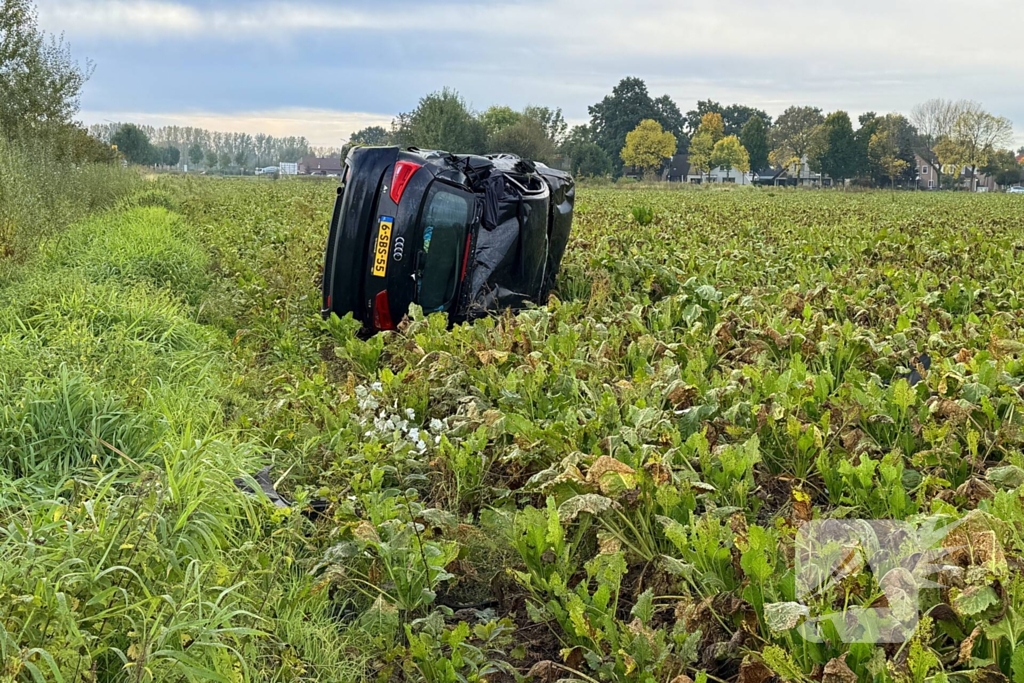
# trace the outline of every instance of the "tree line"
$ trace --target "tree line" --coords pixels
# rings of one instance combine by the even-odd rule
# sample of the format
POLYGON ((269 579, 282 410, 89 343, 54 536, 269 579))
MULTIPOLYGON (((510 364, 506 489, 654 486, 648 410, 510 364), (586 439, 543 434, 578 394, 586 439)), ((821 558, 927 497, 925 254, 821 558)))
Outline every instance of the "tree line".
POLYGON ((296 161, 308 153, 337 154, 338 150, 312 148, 304 136, 278 137, 263 134, 225 133, 198 128, 173 126, 157 127, 115 123, 101 124, 86 128, 74 120, 78 112, 81 90, 93 72, 93 64, 76 62, 62 37, 49 35, 39 27, 36 8, 30 0, 0 0, 0 139, 5 156, 15 147, 38 166, 43 161, 78 166, 91 163, 113 163, 122 158, 139 165, 173 166, 188 162, 193 168, 235 170, 275 164, 281 161, 296 161))
POLYGON ((371 126, 353 133, 343 151, 353 145, 395 145, 428 149, 439 149, 474 154, 493 152, 509 152, 538 161, 550 163, 558 157, 567 137, 568 127, 561 110, 538 106, 528 106, 519 112, 507 106, 493 106, 480 113, 472 112, 464 100, 456 91, 447 88, 424 96, 413 111, 398 114, 393 121, 390 130, 382 126, 371 126))
POLYGON ((846 111, 825 112, 814 106, 790 106, 776 120, 757 107, 704 100, 684 114, 669 96, 652 97, 644 80, 630 76, 622 80, 609 95, 588 108, 590 122, 569 129, 560 110, 532 105, 519 112, 507 106, 493 106, 481 112, 473 112, 455 90, 447 89, 424 96, 413 111, 396 115, 389 130, 376 125, 353 133, 348 144, 374 145, 391 144, 472 153, 509 152, 548 163, 558 161, 580 176, 619 176, 630 168, 655 175, 675 153, 685 151, 693 168, 705 175, 717 167, 741 172, 786 169, 824 174, 838 181, 854 180, 869 186, 913 184, 917 177, 918 155, 935 170, 935 176, 946 186, 958 185, 962 172, 973 180, 980 172, 994 177, 1002 186, 1021 181, 1021 169, 1010 146, 1013 136, 1012 123, 971 101, 932 100, 915 107, 911 115, 865 113, 854 122, 846 111))
MULTIPOLYGON (((909 117, 898 113, 861 115, 856 129, 847 111, 828 112, 812 106, 792 106, 775 119, 756 107, 703 100, 684 114, 669 95, 652 96, 642 78, 626 77, 600 101, 588 107, 589 123, 569 128, 560 108, 528 106, 520 110, 498 105, 474 112, 455 90, 445 89, 422 97, 414 110, 396 115, 389 128, 374 126, 355 132, 346 145, 396 144, 469 153, 508 152, 548 163, 559 163, 580 176, 621 176, 628 167, 655 175, 672 155, 686 150, 691 165, 703 174, 719 167, 740 172, 789 167, 825 174, 837 180, 853 179, 878 186, 913 183, 920 156, 944 185, 958 185, 963 173, 972 180, 982 172, 1003 185, 1021 182, 1021 168, 1009 147, 1013 134, 1011 122, 967 100, 931 100, 914 108, 909 117)), ((135 164, 229 170, 246 169, 297 160, 310 153, 326 156, 346 151, 312 148, 306 138, 219 132, 180 126, 155 127, 115 123, 92 126, 88 131, 73 121, 82 87, 92 72, 92 64, 75 62, 63 40, 40 31, 31 0, 0 0, 0 134, 7 140, 49 141, 48 157, 77 163, 124 158, 135 164)))
POLYGON ((154 127, 129 123, 107 123, 90 126, 89 131, 95 138, 116 146, 129 162, 142 165, 173 166, 187 162, 192 169, 203 168, 207 170, 241 170, 264 167, 283 162, 295 162, 305 155, 316 152, 324 156, 338 154, 338 150, 312 147, 306 138, 301 136, 276 137, 265 134, 233 133, 213 131, 197 127, 179 126, 154 127))

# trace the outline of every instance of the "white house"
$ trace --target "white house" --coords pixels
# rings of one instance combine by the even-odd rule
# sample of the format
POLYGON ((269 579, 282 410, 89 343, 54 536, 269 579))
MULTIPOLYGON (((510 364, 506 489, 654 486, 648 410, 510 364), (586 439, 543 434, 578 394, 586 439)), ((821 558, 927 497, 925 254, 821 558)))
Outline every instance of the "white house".
POLYGON ((786 173, 788 184, 794 185, 811 186, 830 186, 834 183, 829 176, 813 172, 810 167, 807 156, 803 155, 799 164, 791 164, 786 173))
POLYGON ((715 168, 708 174, 702 174, 691 166, 687 154, 678 154, 673 157, 663 175, 663 179, 669 182, 685 182, 693 184, 714 183, 744 185, 763 184, 820 186, 823 182, 825 186, 832 186, 832 179, 826 175, 823 179, 821 174, 812 172, 805 158, 799 168, 795 163, 787 172, 776 169, 753 170, 745 173, 733 169, 715 168))
POLYGON ((673 157, 663 175, 663 179, 669 182, 684 182, 693 184, 714 183, 745 185, 752 185, 756 174, 749 172, 745 173, 734 169, 727 169, 720 167, 711 170, 710 174, 702 174, 691 166, 687 154, 678 154, 673 157))

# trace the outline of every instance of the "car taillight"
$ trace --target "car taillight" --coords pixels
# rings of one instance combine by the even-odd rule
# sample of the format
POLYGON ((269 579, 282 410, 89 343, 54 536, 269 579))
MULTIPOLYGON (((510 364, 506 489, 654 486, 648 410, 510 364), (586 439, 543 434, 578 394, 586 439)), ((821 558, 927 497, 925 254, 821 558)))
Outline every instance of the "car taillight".
POLYGON ((395 204, 399 203, 402 196, 409 181, 416 171, 420 169, 421 165, 413 162, 405 161, 398 161, 395 166, 390 192, 390 197, 395 204))
POLYGON ((394 330, 395 327, 392 321, 387 291, 385 290, 377 294, 374 301, 373 312, 373 321, 375 329, 380 330, 394 330))

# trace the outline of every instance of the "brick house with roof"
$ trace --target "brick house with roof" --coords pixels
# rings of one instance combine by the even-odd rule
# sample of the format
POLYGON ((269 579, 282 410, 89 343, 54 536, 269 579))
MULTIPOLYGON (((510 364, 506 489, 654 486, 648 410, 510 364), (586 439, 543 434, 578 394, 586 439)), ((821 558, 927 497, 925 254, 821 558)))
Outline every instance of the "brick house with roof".
POLYGON ((305 155, 298 163, 298 173, 302 175, 340 175, 343 169, 341 158, 329 157, 323 158, 312 155, 305 155))

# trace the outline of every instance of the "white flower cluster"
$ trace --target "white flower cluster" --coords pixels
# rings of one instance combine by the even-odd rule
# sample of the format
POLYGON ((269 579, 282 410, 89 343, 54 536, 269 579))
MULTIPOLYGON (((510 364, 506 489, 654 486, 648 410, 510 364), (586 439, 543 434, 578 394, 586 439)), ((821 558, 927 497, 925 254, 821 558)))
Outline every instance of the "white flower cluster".
POLYGON ((376 382, 367 387, 361 384, 355 388, 355 391, 359 409, 364 412, 374 411, 380 406, 378 396, 382 390, 382 383, 376 382))
POLYGON ((394 405, 382 407, 382 385, 377 381, 368 387, 363 385, 357 386, 355 390, 359 410, 363 413, 360 423, 366 426, 373 426, 363 434, 367 438, 375 436, 389 438, 399 435, 401 439, 411 444, 420 454, 425 453, 429 445, 436 445, 440 443, 441 436, 449 427, 447 420, 431 419, 429 426, 425 429, 413 425, 416 418, 415 411, 409 407, 402 413, 398 412, 397 401, 394 405))

